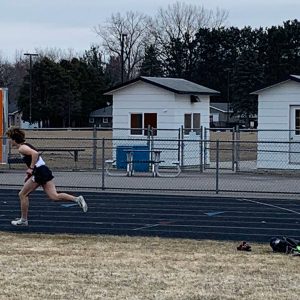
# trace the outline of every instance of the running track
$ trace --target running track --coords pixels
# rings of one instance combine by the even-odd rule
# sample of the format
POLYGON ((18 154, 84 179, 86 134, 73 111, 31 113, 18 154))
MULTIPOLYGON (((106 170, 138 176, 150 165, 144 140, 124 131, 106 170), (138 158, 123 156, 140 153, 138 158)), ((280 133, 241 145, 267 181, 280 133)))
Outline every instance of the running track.
POLYGON ((259 199, 236 197, 177 196, 163 195, 116 193, 101 193, 83 192, 89 207, 89 212, 83 213, 79 207, 69 202, 58 203, 49 201, 43 192, 37 191, 31 195, 29 227, 15 227, 10 225, 10 221, 19 216, 18 190, 0 190, 0 231, 13 232, 86 234, 103 234, 137 236, 153 236, 177 238, 205 239, 262 242, 268 242, 271 236, 287 236, 300 239, 300 200, 274 199, 259 199))

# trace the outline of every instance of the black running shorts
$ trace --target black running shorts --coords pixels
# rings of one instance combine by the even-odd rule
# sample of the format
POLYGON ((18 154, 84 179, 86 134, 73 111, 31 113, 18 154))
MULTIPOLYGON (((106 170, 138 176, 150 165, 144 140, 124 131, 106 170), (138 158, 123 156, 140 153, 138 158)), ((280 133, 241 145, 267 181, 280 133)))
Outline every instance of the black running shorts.
POLYGON ((51 170, 45 165, 41 165, 43 166, 37 167, 33 170, 33 181, 37 183, 42 185, 53 179, 54 177, 52 174, 51 170))

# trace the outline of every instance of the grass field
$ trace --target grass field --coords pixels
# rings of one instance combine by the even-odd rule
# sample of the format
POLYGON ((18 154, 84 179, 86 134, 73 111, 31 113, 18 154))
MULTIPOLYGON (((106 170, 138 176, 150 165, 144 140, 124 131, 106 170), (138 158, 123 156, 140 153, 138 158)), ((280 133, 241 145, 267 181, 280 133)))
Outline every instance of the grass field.
POLYGON ((300 289, 299 257, 273 253, 269 245, 265 244, 252 244, 252 252, 240 252, 236 250, 237 243, 231 242, 203 241, 176 239, 100 236, 41 235, 33 234, 11 234, 2 232, 0 236, 0 299, 79 299, 83 300, 104 299, 139 299, 144 300, 157 299, 161 300, 232 299, 266 299, 279 300, 297 299, 300 289))

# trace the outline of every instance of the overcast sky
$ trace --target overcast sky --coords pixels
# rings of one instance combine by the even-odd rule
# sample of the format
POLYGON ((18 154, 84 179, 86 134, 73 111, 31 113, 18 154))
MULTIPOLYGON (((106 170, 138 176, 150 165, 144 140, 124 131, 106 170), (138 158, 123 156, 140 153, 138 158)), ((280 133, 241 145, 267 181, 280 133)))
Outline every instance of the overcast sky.
MULTIPOLYGON (((172 0, 0 0, 0 56, 10 60, 14 59, 16 52, 33 52, 37 49, 55 48, 67 50, 72 48, 77 53, 81 53, 85 50, 89 49, 92 44, 97 43, 97 37, 92 27, 103 23, 114 13, 124 13, 128 11, 139 11, 154 17, 159 7, 165 8, 170 4, 177 2, 172 0)), ((228 25, 242 27, 249 25, 254 28, 261 27, 269 27, 275 25, 282 25, 283 21, 295 19, 300 19, 300 0, 184 0, 185 4, 202 5, 208 9, 223 9, 229 12, 228 25)))

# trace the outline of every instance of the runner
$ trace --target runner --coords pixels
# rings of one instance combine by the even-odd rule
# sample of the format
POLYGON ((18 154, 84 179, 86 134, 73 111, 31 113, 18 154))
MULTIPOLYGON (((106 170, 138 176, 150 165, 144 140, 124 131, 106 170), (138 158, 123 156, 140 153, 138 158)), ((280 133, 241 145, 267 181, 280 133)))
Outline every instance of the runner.
POLYGON ((11 224, 15 226, 28 226, 29 194, 41 186, 50 199, 56 201, 72 201, 77 203, 85 213, 89 209, 82 195, 77 197, 66 193, 58 193, 53 180, 54 177, 51 171, 46 165, 44 161, 35 147, 25 142, 25 132, 17 128, 10 128, 6 133, 7 137, 11 140, 11 145, 16 148, 21 155, 25 164, 26 164, 28 168, 26 172, 26 176, 23 187, 19 193, 21 212, 21 218, 11 221, 11 224))

